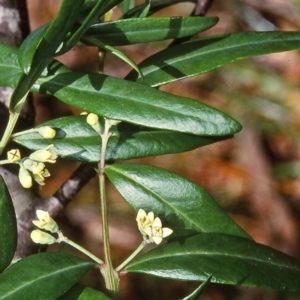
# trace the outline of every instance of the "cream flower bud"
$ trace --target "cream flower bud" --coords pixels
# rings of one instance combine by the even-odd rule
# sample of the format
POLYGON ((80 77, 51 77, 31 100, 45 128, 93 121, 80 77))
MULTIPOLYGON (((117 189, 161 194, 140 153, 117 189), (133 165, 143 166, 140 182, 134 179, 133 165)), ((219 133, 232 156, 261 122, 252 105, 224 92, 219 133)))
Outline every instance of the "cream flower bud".
POLYGON ((21 159, 21 155, 19 149, 13 149, 7 152, 7 159, 11 162, 16 162, 20 160, 21 159))
POLYGON ((19 178, 20 182, 23 187, 26 188, 30 188, 32 185, 32 178, 28 170, 21 164, 20 163, 19 178))
POLYGON ((53 233, 57 233, 59 230, 59 228, 57 224, 50 215, 49 212, 41 210, 36 210, 36 214, 38 218, 38 220, 33 220, 32 222, 33 224, 41 229, 43 229, 49 231, 53 233))
POLYGON ((93 113, 89 113, 86 120, 89 125, 91 125, 96 132, 101 132, 101 125, 99 121, 99 117, 95 114, 93 113))
POLYGON ((34 161, 30 159, 25 159, 27 160, 24 160, 23 164, 26 169, 30 171, 34 174, 41 174, 45 168, 45 167, 44 163, 34 161))
POLYGON ((54 244, 56 241, 56 239, 51 235, 43 231, 39 230, 33 230, 30 235, 30 236, 33 241, 34 242, 38 244, 54 244))
POLYGON ((32 153, 29 157, 32 160, 39 162, 43 162, 55 163, 58 156, 56 152, 53 150, 51 149, 55 146, 54 145, 50 145, 46 147, 46 148, 38 150, 32 153))
POLYGON ((56 130, 49 126, 41 126, 43 127, 36 128, 37 132, 44 138, 46 139, 50 139, 54 138, 56 134, 56 130))

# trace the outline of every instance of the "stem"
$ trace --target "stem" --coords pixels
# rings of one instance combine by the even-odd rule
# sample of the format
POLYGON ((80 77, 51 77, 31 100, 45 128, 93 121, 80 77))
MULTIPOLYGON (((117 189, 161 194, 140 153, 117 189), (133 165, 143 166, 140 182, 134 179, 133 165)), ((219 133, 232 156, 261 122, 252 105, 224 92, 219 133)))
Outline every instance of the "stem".
POLYGON ((28 91, 24 96, 19 102, 18 104, 15 112, 10 112, 9 117, 8 123, 6 127, 5 131, 0 142, 0 155, 1 155, 9 140, 13 131, 17 121, 20 114, 20 112, 28 94, 28 91))
POLYGON ((135 251, 121 264, 116 268, 117 273, 118 272, 122 270, 131 260, 133 260, 136 255, 146 246, 147 243, 144 239, 143 241, 135 251))
POLYGON ((108 140, 110 136, 109 130, 110 128, 110 120, 105 119, 105 124, 104 131, 101 135, 102 140, 101 155, 101 159, 98 165, 99 172, 100 200, 102 220, 102 227, 103 243, 105 259, 105 265, 101 267, 101 272, 105 279, 106 287, 111 293, 112 298, 117 300, 117 296, 119 287, 119 279, 118 274, 114 271, 112 263, 111 256, 109 237, 108 219, 107 206, 106 192, 105 187, 105 177, 104 172, 105 160, 105 156, 108 140))
POLYGON ((4 160, 0 160, 0 165, 8 164, 13 163, 9 160, 8 159, 4 160))
POLYGON ((100 259, 87 250, 71 240, 64 236, 61 236, 60 239, 61 242, 64 242, 70 245, 75 248, 89 257, 93 260, 100 265, 102 265, 104 262, 100 259))
POLYGON ((15 133, 11 135, 11 138, 14 138, 25 134, 34 133, 38 131, 34 128, 33 128, 31 129, 30 129, 23 131, 15 133))
POLYGON ((19 115, 19 113, 15 112, 10 112, 8 123, 6 127, 5 131, 0 142, 0 155, 1 155, 9 140, 11 136, 13 130, 18 119, 19 115))

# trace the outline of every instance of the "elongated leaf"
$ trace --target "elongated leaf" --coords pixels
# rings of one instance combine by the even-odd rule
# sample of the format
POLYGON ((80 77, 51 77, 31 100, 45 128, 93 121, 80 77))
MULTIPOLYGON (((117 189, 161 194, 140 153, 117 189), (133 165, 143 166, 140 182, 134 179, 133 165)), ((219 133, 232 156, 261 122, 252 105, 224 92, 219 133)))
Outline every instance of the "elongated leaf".
POLYGON ((8 190, 2 177, 0 175, 0 273, 7 268, 9 264, 10 264, 15 252, 17 244, 17 225, 15 213, 12 201, 8 190))
MULTIPOLYGON (((150 9, 149 14, 150 15, 158 11, 159 10, 178 3, 185 2, 190 2, 195 3, 199 0, 157 0, 159 1, 152 2, 151 5, 150 9)), ((124 14, 123 18, 129 18, 138 17, 143 9, 144 4, 142 4, 135 7, 130 10, 125 14, 124 14)))
POLYGON ((12 95, 9 107, 12 112, 16 111, 21 100, 27 93, 46 67, 51 61, 53 57, 57 54, 57 50, 62 43, 64 39, 77 20, 81 12, 83 6, 84 0, 78 0, 74 2, 73 0, 63 0, 59 11, 55 18, 46 28, 46 30, 38 31, 38 36, 34 43, 31 42, 35 39, 30 37, 37 32, 33 32, 29 37, 27 37, 21 46, 18 56, 22 67, 26 74, 24 73, 19 80, 17 85, 12 95), (41 38, 40 42, 37 41, 41 38))
POLYGON ((147 212, 152 211, 161 218, 163 224, 174 230, 171 238, 183 235, 199 232, 212 232, 225 233, 249 238, 249 236, 223 212, 211 196, 202 188, 196 184, 178 175, 166 170, 152 166, 137 164, 113 164, 105 168, 105 172, 109 179, 132 208, 136 211, 142 208, 147 212))
POLYGON ((104 294, 94 289, 85 286, 80 284, 77 284, 74 286, 58 299, 59 300, 105 300, 109 300, 112 299, 108 297, 104 294))
POLYGON ((213 108, 188 98, 173 95, 148 87, 144 85, 99 74, 89 73, 91 74, 80 73, 72 72, 37 80, 40 87, 34 85, 35 90, 44 93, 50 93, 64 102, 90 112, 113 119, 125 121, 139 125, 155 128, 166 129, 198 135, 217 136, 230 135, 237 132, 241 129, 241 125, 236 121, 227 115, 213 108))
POLYGON ((94 24, 87 32, 85 36, 89 37, 90 36, 102 42, 112 46, 133 44, 150 42, 183 37, 193 35, 197 33, 208 29, 214 26, 218 21, 218 17, 164 17, 160 18, 139 18, 120 20, 109 22, 94 24))
POLYGON ((209 283, 210 283, 212 276, 209 276, 193 293, 183 299, 184 300, 197 300, 201 294, 202 294, 209 283))
MULTIPOLYGON (((166 130, 153 130, 139 127, 128 124, 121 123, 117 127, 112 129, 113 133, 109 140, 106 155, 106 160, 114 160, 127 159, 158 155, 175 153, 187 151, 225 139, 229 137, 206 137, 196 136, 174 132, 166 130)), ((60 157, 72 160, 92 162, 98 162, 100 158, 101 144, 99 134, 89 125, 86 122, 86 116, 73 116, 71 117, 65 117, 42 124, 39 126, 50 126, 56 129, 56 137, 53 139, 45 139, 38 133, 27 134, 13 139, 18 143, 32 150, 37 150, 45 147, 51 144, 55 144, 55 149, 60 157)))
POLYGON ((59 253, 41 253, 39 254, 32 255, 20 260, 9 268, 9 269, 0 275, 0 291, 1 299, 4 300, 19 299, 17 300, 42 299, 55 300, 64 293, 71 287, 92 268, 96 265, 69 254, 59 253))
POLYGON ((220 234, 206 233, 171 242, 156 248, 133 261, 124 269, 128 272, 137 272, 151 274, 157 276, 175 279, 199 281, 206 280, 209 275, 212 275, 211 282, 226 284, 241 285, 251 287, 262 287, 277 290, 284 290, 300 292, 300 262, 285 254, 268 247, 240 237, 220 234))
POLYGON ((254 56, 272 53, 292 50, 300 48, 300 32, 241 32, 209 37, 190 41, 174 47, 166 49, 150 57, 139 64, 139 66, 144 76, 144 80, 138 76, 135 72, 131 72, 127 77, 128 79, 140 82, 152 86, 159 86, 170 82, 204 73, 237 60, 254 56))
POLYGON ((16 86, 17 83, 19 79, 22 74, 22 72, 19 66, 17 55, 18 51, 18 48, 8 45, 1 43, 0 44, 0 85, 3 86, 16 86))

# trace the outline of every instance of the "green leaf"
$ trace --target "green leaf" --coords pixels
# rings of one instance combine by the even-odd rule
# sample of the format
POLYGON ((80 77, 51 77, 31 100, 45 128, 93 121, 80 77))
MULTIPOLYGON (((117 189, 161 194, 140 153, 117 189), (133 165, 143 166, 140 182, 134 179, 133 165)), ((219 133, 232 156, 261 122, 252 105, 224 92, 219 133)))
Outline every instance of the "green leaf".
POLYGON ((161 277, 184 280, 201 281, 206 280, 209 275, 212 275, 211 282, 224 284, 241 285, 249 287, 259 287, 268 288, 276 290, 284 290, 300 292, 300 262, 289 256, 283 253, 266 246, 256 243, 251 240, 229 235, 209 233, 206 233, 173 241, 156 248, 133 261, 124 270, 128 272, 134 272, 145 273, 161 277))
POLYGON ((183 299, 184 300, 197 300, 199 297, 204 291, 207 286, 210 282, 212 277, 212 275, 211 275, 191 294, 183 299))
POLYGON ((113 164, 105 168, 105 173, 122 196, 136 212, 141 208, 147 212, 152 211, 161 218, 163 225, 173 230, 171 237, 172 238, 197 232, 212 232, 225 233, 248 238, 250 237, 223 212, 214 200, 203 188, 181 176, 166 170, 160 168, 147 165, 137 164, 113 164))
POLYGON ((112 299, 108 297, 104 294, 94 289, 85 286, 80 284, 77 284, 74 286, 58 299, 59 300, 105 300, 109 300, 112 299))
POLYGON ((218 21, 218 17, 162 17, 160 18, 141 18, 127 19, 95 24, 86 32, 85 36, 101 41, 101 42, 112 46, 129 45, 129 44, 144 43, 169 39, 179 38, 192 35, 208 29, 214 26, 218 21))
POLYGON ((49 93, 66 103, 101 116, 149 127, 171 130, 199 135, 216 136, 230 135, 237 132, 241 129, 241 125, 236 121, 227 115, 211 107, 191 99, 169 94, 144 85, 104 75, 92 73, 88 74, 72 72, 74 73, 66 73, 39 79, 38 83, 40 87, 36 84, 33 90, 43 93, 49 93))
MULTIPOLYGON (((151 3, 151 6, 148 14, 150 15, 158 11, 159 10, 178 3, 185 2, 190 2, 195 3, 199 0, 188 0, 190 1, 184 0, 158 0, 156 1, 151 3)), ((130 18, 137 17, 139 16, 141 11, 143 10, 144 4, 141 4, 128 11, 126 14, 124 14, 123 18, 130 18)))
POLYGON ((20 300, 37 299, 42 299, 55 300, 69 289, 95 265, 72 255, 61 253, 41 253, 32 255, 20 260, 13 265, 6 271, 0 275, 0 290, 1 300, 6 300, 16 299, 20 300))
POLYGON ((166 49, 148 58, 139 64, 140 69, 144 76, 144 80, 132 71, 126 78, 131 80, 140 82, 152 86, 159 86, 174 81, 204 73, 235 61, 241 59, 259 55, 292 50, 300 48, 300 32, 241 32, 209 37, 190 41, 174 47, 166 49))
POLYGON ((147 17, 148 14, 150 9, 151 3, 151 1, 149 0, 145 0, 145 3, 143 9, 142 8, 141 12, 139 16, 140 18, 144 18, 147 17))
POLYGON ((0 86, 16 86, 17 83, 19 79, 22 74, 22 72, 19 66, 17 55, 18 52, 18 48, 5 44, 0 43, 0 86))
POLYGON ((20 48, 18 55, 20 64, 25 72, 21 77, 12 95, 9 107, 12 112, 16 111, 20 101, 27 93, 46 67, 51 61, 53 57, 57 54, 57 50, 64 40, 66 36, 77 20, 81 12, 83 6, 84 0, 78 0, 74 2, 73 0, 64 0, 62 3, 59 11, 55 18, 43 30, 38 29, 25 39, 20 48), (34 38, 31 37, 35 34, 34 38))
POLYGON ((15 213, 13 204, 8 190, 4 181, 0 175, 0 273, 8 267, 12 260, 17 246, 17 225, 15 213))
MULTIPOLYGON (((112 129, 113 134, 109 139, 106 154, 106 160, 115 160, 128 159, 174 153, 185 152, 203 146, 229 138, 231 136, 217 137, 204 137, 174 132, 166 130, 154 130, 123 123, 121 123, 112 129)), ((46 147, 51 144, 55 144, 55 149, 60 157, 71 160, 93 162, 98 162, 100 159, 100 154, 101 148, 99 135, 91 126, 86 123, 86 116, 70 116, 49 121, 39 126, 49 126, 56 129, 56 137, 53 139, 45 139, 38 133, 25 134, 14 139, 14 141, 32 150, 37 150, 46 147)))

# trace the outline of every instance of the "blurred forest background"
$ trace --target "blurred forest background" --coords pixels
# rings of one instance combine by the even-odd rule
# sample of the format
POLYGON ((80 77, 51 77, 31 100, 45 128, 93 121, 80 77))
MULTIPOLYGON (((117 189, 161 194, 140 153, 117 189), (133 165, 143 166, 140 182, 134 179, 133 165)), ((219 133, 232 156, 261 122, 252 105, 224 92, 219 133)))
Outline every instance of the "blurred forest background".
MULTIPOLYGON (((243 124, 243 130, 232 139, 207 146, 186 153, 141 159, 137 161, 162 167, 182 175, 207 189, 223 209, 258 242, 280 250, 300 259, 299 231, 300 225, 300 85, 300 51, 294 51, 257 57, 237 62, 206 74, 164 86, 160 89, 176 94, 183 95, 198 100, 226 112, 243 124)), ((199 37, 209 35, 241 31, 265 31, 272 30, 293 31, 300 30, 300 0, 215 0, 207 13, 208 16, 217 16, 221 19, 215 27, 203 33, 199 37)), ((98 181, 95 177, 80 192, 67 208, 64 215, 59 220, 65 234, 97 255, 102 256, 101 226, 99 208, 98 181)), ((141 243, 141 237, 136 226, 135 215, 111 185, 108 190, 110 217, 110 231, 114 263, 118 265, 141 243)), ((130 274, 121 279, 121 299, 182 299, 200 283, 189 283, 165 280, 143 275, 130 274)), ((207 300, 241 300, 280 299, 291 300, 300 299, 300 295, 273 292, 267 290, 215 285, 211 284, 200 299, 207 300)), ((44 95, 35 95, 34 100, 36 111, 36 125, 51 118, 81 113, 76 109, 44 95)), ((98 61, 97 49, 86 47, 77 47, 58 59, 74 70, 97 71, 98 61)), ((55 17, 60 4, 59 0, 44 1, 36 0, 27 0, 31 31, 55 17)), ((45 198, 53 193, 71 174, 79 164, 60 160, 50 171, 52 175, 40 190, 41 195, 45 198)), ((168 46, 171 41, 122 47, 123 51, 137 62, 168 46)), ((122 78, 129 72, 130 67, 111 54, 107 54, 104 73, 122 78)), ((190 2, 175 5, 156 14, 160 16, 190 15, 194 8, 194 4, 190 2)), ((104 285, 97 271, 85 279, 86 284, 98 288, 104 285)), ((71 252, 75 251, 64 245, 59 245, 48 250, 71 252)), ((112 19, 117 19, 122 14, 117 7, 113 13, 112 19)))

